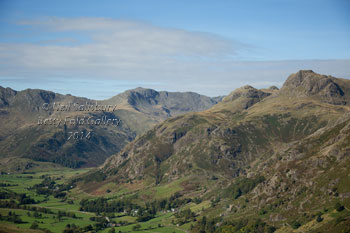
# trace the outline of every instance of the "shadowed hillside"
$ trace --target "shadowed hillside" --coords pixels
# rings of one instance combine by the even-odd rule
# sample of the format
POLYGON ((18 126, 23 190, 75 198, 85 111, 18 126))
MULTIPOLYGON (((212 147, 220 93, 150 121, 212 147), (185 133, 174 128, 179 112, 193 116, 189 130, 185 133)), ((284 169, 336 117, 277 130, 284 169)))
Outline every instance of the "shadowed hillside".
MULTIPOLYGON (((156 124, 170 117, 189 112, 204 110, 218 103, 214 99, 193 93, 158 92, 154 90, 139 88, 127 91, 104 101, 96 101, 69 95, 64 95, 42 90, 32 90, 16 91, 9 88, 0 88, 0 159, 2 164, 6 164, 10 161, 15 162, 12 158, 27 158, 23 160, 19 159, 17 165, 13 164, 4 169, 17 167, 16 170, 22 170, 28 167, 26 163, 29 159, 39 162, 51 162, 70 167, 93 166, 101 164, 109 156, 119 151, 137 135, 146 131, 156 124), (97 119, 104 117, 121 120, 118 127, 89 125, 74 126, 61 124, 57 127, 53 125, 38 125, 39 116, 45 118, 55 118, 60 119, 82 117, 93 117, 97 119), (96 111, 92 112, 60 111, 53 110, 45 111, 42 107, 44 103, 51 105, 58 103, 65 105, 72 103, 84 104, 88 103, 115 106, 115 111, 96 111), (90 131, 94 132, 91 139, 77 140, 68 140, 70 132, 86 133, 90 131)), ((32 163, 29 167, 38 165, 38 163, 32 163)))

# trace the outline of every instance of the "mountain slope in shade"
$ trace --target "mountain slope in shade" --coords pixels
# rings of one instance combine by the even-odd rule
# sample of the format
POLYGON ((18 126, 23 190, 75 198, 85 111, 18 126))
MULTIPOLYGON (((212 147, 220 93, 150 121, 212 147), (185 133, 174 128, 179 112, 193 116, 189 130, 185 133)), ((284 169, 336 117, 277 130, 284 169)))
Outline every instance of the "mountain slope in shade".
POLYGON ((139 88, 125 92, 105 101, 97 101, 69 95, 63 95, 48 91, 27 89, 23 91, 17 91, 7 88, 0 87, 0 156, 5 162, 7 157, 20 157, 45 162, 52 162, 71 167, 94 166, 103 163, 106 158, 112 154, 116 153, 139 134, 149 129, 154 125, 169 117, 191 111, 199 111, 210 107, 217 103, 214 99, 193 93, 178 93, 158 92, 154 90, 139 88), (93 116, 98 119, 104 116, 113 119, 120 119, 121 123, 118 127, 110 126, 81 126, 77 127, 69 126, 41 126, 37 124, 39 115, 45 118, 58 118, 63 119, 67 116, 73 118, 79 116, 93 116), (92 103, 117 105, 115 112, 76 112, 44 111, 42 107, 44 103, 61 103, 62 105, 72 103, 86 104, 86 102, 92 103), (66 140, 69 136, 69 132, 77 132, 84 132, 93 131, 92 139, 76 140, 66 140), (180 102, 186 102, 185 107, 180 107, 180 102))
POLYGON ((241 218, 245 216, 258 217, 278 228, 280 232, 293 232, 292 222, 298 222, 301 226, 299 232, 313 231, 330 232, 329 229, 337 229, 350 223, 346 219, 337 224, 324 209, 333 209, 334 203, 339 202, 350 207, 350 120, 350 81, 303 70, 289 76, 281 90, 274 88, 259 90, 249 86, 245 86, 234 91, 218 104, 205 111, 178 116, 166 120, 137 138, 117 154, 109 158, 96 173, 104 174, 105 180, 82 185, 81 188, 87 192, 93 192, 98 189, 101 194, 106 187, 111 188, 111 184, 117 184, 114 191, 118 192, 120 188, 131 190, 130 193, 147 201, 159 198, 156 191, 168 187, 178 187, 169 190, 168 195, 179 192, 186 197, 199 197, 206 201, 220 200, 210 207, 199 212, 199 216, 207 216, 214 219, 221 218, 218 223, 241 218), (324 213, 324 222, 315 224, 314 217, 319 212, 324 213))

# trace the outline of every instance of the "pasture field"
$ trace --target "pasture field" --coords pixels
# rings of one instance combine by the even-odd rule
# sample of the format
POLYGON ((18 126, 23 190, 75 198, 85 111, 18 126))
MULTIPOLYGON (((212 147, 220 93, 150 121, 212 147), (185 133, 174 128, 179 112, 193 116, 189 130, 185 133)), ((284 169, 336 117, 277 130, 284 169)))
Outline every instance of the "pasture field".
MULTIPOLYGON (((97 199, 101 196, 95 196, 88 194, 77 188, 73 188, 67 191, 65 198, 55 197, 51 194, 38 194, 37 190, 33 187, 41 184, 48 179, 54 181, 56 185, 63 185, 67 184, 71 178, 89 171, 89 169, 72 169, 64 168, 46 172, 36 172, 17 174, 0 174, 0 193, 10 193, 17 196, 14 198, 4 198, 0 199, 1 204, 0 213, 0 228, 7 232, 49 232, 60 233, 75 226, 85 230, 86 233, 91 228, 96 232, 103 232, 107 233, 113 228, 118 232, 174 232, 178 233, 187 231, 171 223, 174 218, 174 213, 170 211, 160 211, 153 219, 143 222, 137 222, 137 218, 123 213, 115 213, 109 218, 110 224, 101 227, 98 222, 91 220, 91 217, 103 216, 96 213, 80 210, 80 201, 83 199, 97 199), (35 203, 21 205, 17 195, 26 194, 26 196, 33 199, 35 203), (4 202, 12 202, 19 204, 18 206, 4 206, 4 202), (11 216, 16 216, 17 222, 4 218, 8 218, 11 216)), ((145 191, 146 194, 156 193, 158 197, 163 197, 166 191, 173 193, 181 188, 178 181, 169 187, 162 187, 155 189, 145 191)), ((114 200, 119 196, 107 195, 103 196, 114 200)), ((121 193, 125 190, 121 190, 121 193)))

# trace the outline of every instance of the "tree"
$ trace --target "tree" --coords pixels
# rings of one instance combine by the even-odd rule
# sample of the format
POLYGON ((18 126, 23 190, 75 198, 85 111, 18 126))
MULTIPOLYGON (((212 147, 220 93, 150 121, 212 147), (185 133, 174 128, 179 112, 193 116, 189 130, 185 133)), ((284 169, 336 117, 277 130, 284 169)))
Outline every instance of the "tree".
POLYGON ((344 206, 342 205, 338 202, 337 202, 334 207, 338 212, 340 212, 344 210, 344 206))
POLYGON ((272 233, 276 231, 277 229, 276 228, 272 226, 268 226, 267 231, 268 233, 272 233))
POLYGON ((242 195, 242 192, 240 188, 238 188, 234 193, 234 199, 236 199, 242 195))
POLYGON ((36 211, 35 211, 33 216, 35 217, 33 218, 40 218, 40 214, 36 211))
POLYGON ((139 224, 137 224, 135 225, 131 228, 135 231, 139 230, 141 227, 141 225, 139 224))
POLYGON ((30 229, 38 229, 39 227, 38 223, 35 221, 31 224, 30 229))
POLYGON ((292 228, 294 229, 298 229, 301 225, 298 221, 294 221, 291 225, 292 228))

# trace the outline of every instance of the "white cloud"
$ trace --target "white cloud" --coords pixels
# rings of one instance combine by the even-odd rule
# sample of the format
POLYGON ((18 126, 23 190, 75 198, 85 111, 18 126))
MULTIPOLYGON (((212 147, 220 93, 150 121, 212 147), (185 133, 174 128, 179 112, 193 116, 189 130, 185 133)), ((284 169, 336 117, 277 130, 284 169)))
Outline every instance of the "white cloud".
MULTIPOLYGON (((252 62, 254 61, 238 61, 242 54, 249 57, 249 52, 253 47, 240 42, 207 33, 159 27, 142 22, 100 18, 46 18, 48 19, 20 21, 20 25, 38 30, 46 35, 51 34, 58 37, 51 40, 43 40, 38 37, 38 43, 0 43, 0 77, 31 79, 71 80, 71 78, 82 79, 112 80, 118 82, 140 83, 144 86, 158 89, 178 91, 194 91, 212 96, 226 94, 238 87, 247 84, 259 87, 265 87, 270 85, 280 85, 290 73, 295 72, 300 69, 313 69, 318 72, 343 77, 349 77, 350 60, 327 60, 252 62), (83 42, 75 43, 82 38, 83 42), (69 34, 74 38, 67 38, 69 34), (60 42, 69 42, 61 45, 60 42)), ((66 92, 70 92, 68 84, 66 92)))
MULTIPOLYGON (((89 43, 61 46, 63 45, 11 44, 1 44, 0 49, 6 54, 13 53, 12 59, 16 64, 29 69, 37 68, 50 69, 66 69, 70 71, 78 72, 83 69, 93 69, 99 72, 110 72, 114 76, 120 72, 151 71, 158 73, 157 66, 167 67, 181 64, 182 61, 208 59, 225 59, 226 57, 236 55, 239 49, 245 46, 241 43, 226 39, 221 38, 215 35, 205 33, 163 28, 140 22, 127 21, 101 18, 79 18, 75 19, 55 18, 51 18, 46 20, 28 21, 22 21, 18 24, 41 28, 42 30, 81 33, 81 35, 90 37, 93 40, 89 43)), ((0 58, 3 63, 8 61, 8 56, 2 55, 0 58)))

